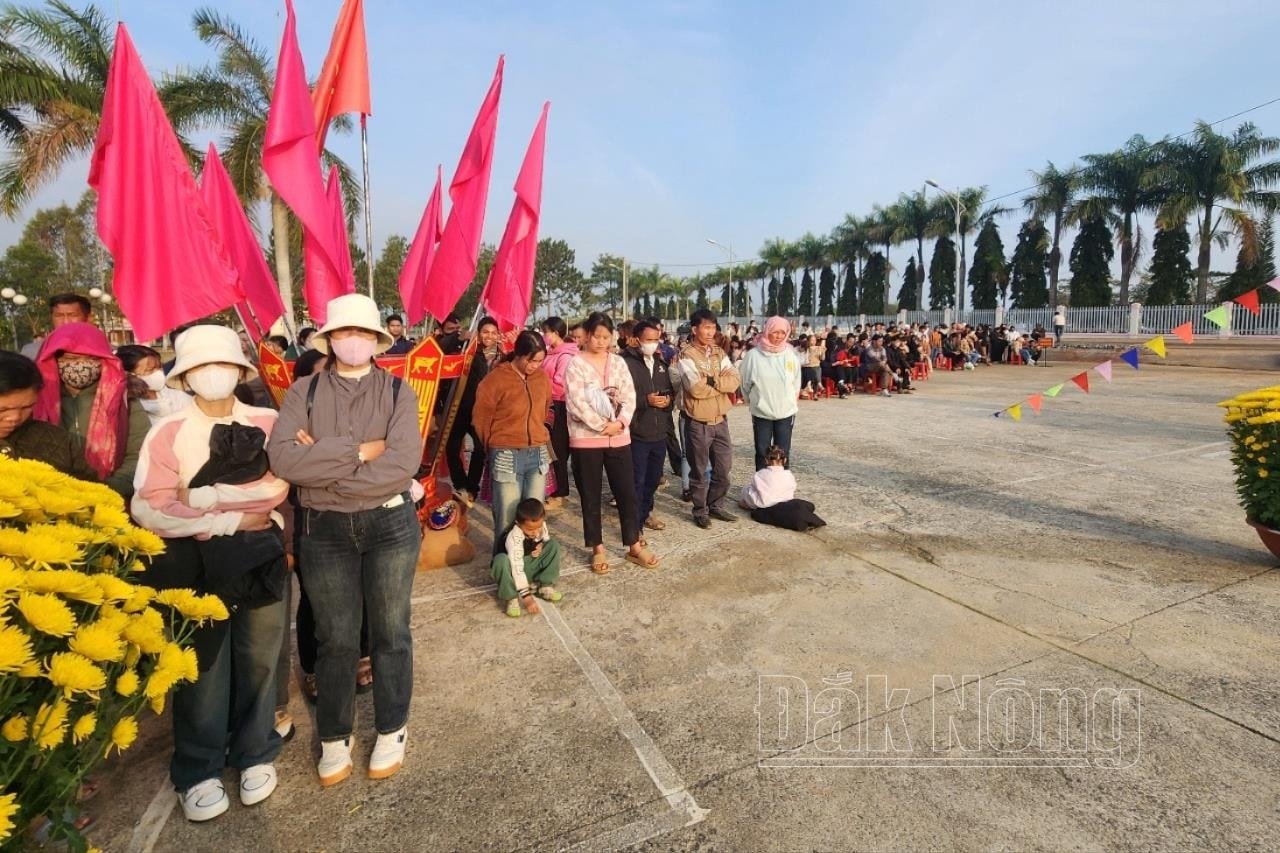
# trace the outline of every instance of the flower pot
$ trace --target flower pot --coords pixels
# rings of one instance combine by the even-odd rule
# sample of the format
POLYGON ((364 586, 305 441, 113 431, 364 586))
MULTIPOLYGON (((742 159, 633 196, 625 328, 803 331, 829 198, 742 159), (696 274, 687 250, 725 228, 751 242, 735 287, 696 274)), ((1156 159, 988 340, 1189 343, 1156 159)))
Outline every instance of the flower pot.
POLYGON ((1262 542, 1273 555, 1280 560, 1280 531, 1264 525, 1251 519, 1245 519, 1249 525, 1254 528, 1262 542))

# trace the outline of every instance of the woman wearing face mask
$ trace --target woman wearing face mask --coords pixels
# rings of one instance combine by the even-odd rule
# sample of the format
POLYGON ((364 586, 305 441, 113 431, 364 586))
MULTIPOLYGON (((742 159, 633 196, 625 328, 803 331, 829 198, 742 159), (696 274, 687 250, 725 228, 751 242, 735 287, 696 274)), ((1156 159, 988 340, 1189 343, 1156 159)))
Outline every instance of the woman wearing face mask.
POLYGON ((293 384, 285 398, 269 452, 274 472, 299 487, 301 539, 300 573, 314 612, 316 637, 317 725, 322 751, 317 767, 322 786, 337 784, 350 776, 356 675, 360 649, 360 626, 366 600, 370 649, 374 674, 375 723, 378 735, 369 760, 368 777, 388 778, 402 766, 407 738, 407 721, 413 685, 413 653, 410 626, 410 598, 422 533, 408 486, 421 464, 422 446, 416 398, 411 386, 374 365, 372 358, 392 345, 372 298, 350 293, 328 303, 326 324, 311 338, 319 350, 330 355, 320 371, 293 384))
POLYGON ((496 320, 486 316, 479 323, 476 350, 473 355, 468 377, 446 445, 446 457, 455 497, 468 507, 472 506, 479 490, 486 459, 485 447, 473 426, 472 416, 478 387, 487 375, 498 363, 502 354, 500 343, 501 336, 496 320), (472 453, 468 466, 462 463, 463 440, 469 435, 472 440, 472 453))
POLYGON ((515 520, 516 505, 525 498, 544 499, 550 456, 548 448, 550 437, 546 421, 551 402, 551 381, 541 369, 547 350, 543 340, 536 332, 524 331, 517 336, 511 358, 492 369, 478 387, 472 421, 481 443, 488 449, 488 465, 492 482, 492 507, 496 553, 501 550, 506 534, 515 520))
POLYGON ((146 412, 153 424, 161 418, 187 407, 193 403, 191 395, 167 385, 160 355, 154 349, 143 345, 133 344, 119 347, 115 352, 128 376, 131 397, 146 412))
POLYGON ((102 331, 89 323, 66 323, 54 329, 43 346, 37 363, 44 381, 34 414, 37 419, 63 427, 74 437, 85 460, 103 482, 126 498, 133 494, 133 481, 140 448, 150 426, 149 420, 142 406, 129 402, 125 372, 102 331))
POLYGON ((286 576, 282 520, 274 511, 285 500, 289 485, 268 471, 264 445, 278 420, 274 410, 246 406, 233 396, 236 385, 257 373, 241 352, 234 330, 205 324, 189 329, 176 342, 176 362, 168 378, 169 387, 189 389, 195 396, 193 404, 157 422, 143 444, 131 509, 139 523, 166 539, 166 552, 147 569, 147 582, 159 588, 189 588, 221 596, 231 612, 229 620, 198 629, 195 642, 200 671, 198 681, 180 686, 173 695, 174 749, 169 772, 186 817, 194 822, 212 819, 227 810, 229 801, 220 776, 225 766, 239 769, 239 797, 248 806, 267 799, 278 784, 273 762, 282 744, 275 727, 275 669, 286 626, 286 607, 281 599, 286 576))

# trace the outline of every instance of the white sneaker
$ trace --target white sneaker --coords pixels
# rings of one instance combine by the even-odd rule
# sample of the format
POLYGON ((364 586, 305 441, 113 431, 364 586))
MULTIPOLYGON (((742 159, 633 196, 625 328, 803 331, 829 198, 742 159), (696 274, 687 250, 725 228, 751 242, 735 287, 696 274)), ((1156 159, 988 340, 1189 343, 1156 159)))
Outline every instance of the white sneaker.
POLYGON ((379 734, 370 757, 368 777, 372 779, 381 779, 389 777, 396 773, 402 765, 407 741, 407 726, 389 734, 379 734))
POLYGON ((229 808, 229 801, 222 780, 216 777, 207 779, 192 786, 179 796, 185 817, 191 822, 201 822, 210 820, 224 813, 229 808))
POLYGON ((881 392, 881 396, 887 397, 891 396, 891 392, 888 388, 884 388, 881 392))
POLYGON ((240 778, 240 798, 243 805, 252 806, 265 800, 273 793, 277 786, 278 779, 276 771, 272 764, 258 764, 241 771, 240 778))
POLYGON ((322 754, 318 763, 317 769, 321 785, 327 787, 340 783, 350 776, 353 768, 351 754, 351 737, 342 740, 322 742, 322 754))

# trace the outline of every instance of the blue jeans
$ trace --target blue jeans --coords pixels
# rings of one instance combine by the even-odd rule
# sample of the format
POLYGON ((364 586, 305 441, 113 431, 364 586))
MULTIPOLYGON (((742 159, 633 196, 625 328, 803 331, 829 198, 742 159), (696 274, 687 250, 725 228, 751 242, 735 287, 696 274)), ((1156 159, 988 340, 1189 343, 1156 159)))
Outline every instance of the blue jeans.
POLYGON ((654 441, 640 441, 633 438, 631 447, 634 469, 634 478, 638 499, 638 523, 642 526, 652 513, 654 506, 656 489, 661 478, 667 451, 667 441, 665 435, 662 439, 654 441))
POLYGON ((775 420, 752 416, 756 471, 766 468, 764 457, 771 444, 781 448, 787 455, 787 468, 789 468, 791 446, 795 416, 775 420))
POLYGON ((169 773, 176 791, 183 792, 203 780, 219 777, 225 766, 241 769, 274 761, 283 744, 273 725, 276 702, 276 669, 288 619, 284 601, 249 608, 240 607, 232 613, 221 644, 209 669, 200 673, 198 681, 180 685, 172 695, 174 749, 169 773))
POLYGON ((413 652, 410 625, 410 600, 421 541, 421 530, 414 507, 406 495, 400 506, 348 513, 303 509, 302 516, 301 565, 314 614, 316 635, 317 729, 322 742, 347 738, 353 730, 356 669, 359 660, 362 613, 367 612, 370 654, 374 673, 375 726, 380 734, 392 733, 406 724, 413 687, 413 652))
POLYGON ((515 521, 516 505, 523 499, 534 498, 545 502, 546 478, 550 458, 544 446, 509 450, 490 450, 488 462, 492 488, 492 512, 494 528, 494 554, 501 552, 506 534, 515 521))

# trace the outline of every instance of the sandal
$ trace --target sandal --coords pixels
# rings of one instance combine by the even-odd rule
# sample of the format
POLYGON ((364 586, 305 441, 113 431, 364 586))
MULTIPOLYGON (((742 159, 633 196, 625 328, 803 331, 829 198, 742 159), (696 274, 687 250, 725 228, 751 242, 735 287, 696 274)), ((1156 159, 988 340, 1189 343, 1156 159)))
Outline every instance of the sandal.
POLYGON ((603 551, 597 552, 593 551, 591 559, 591 571, 598 575, 603 575, 609 573, 610 569, 607 553, 603 551))
POLYGON ((644 527, 653 530, 664 530, 666 526, 664 521, 651 516, 644 521, 644 527))
POLYGON ((364 657, 359 660, 356 677, 356 694, 365 694, 373 689, 374 675, 370 658, 364 657))
POLYGON ((303 673, 301 681, 302 692, 307 700, 312 703, 316 703, 318 692, 315 673, 303 673))
POLYGON ((646 569, 656 569, 660 559, 650 551, 645 545, 637 543, 639 546, 639 550, 635 552, 629 550, 625 559, 629 562, 646 569))

